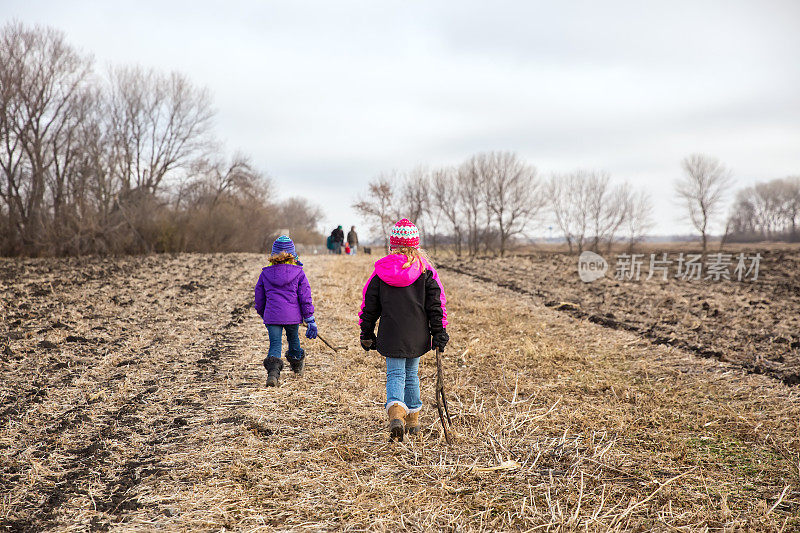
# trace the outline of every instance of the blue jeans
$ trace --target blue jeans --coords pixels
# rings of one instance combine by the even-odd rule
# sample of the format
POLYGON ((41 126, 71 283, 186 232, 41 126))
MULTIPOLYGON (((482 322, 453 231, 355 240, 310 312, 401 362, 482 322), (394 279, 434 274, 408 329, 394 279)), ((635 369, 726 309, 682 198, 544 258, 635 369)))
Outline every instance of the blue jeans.
POLYGON ((288 359, 301 360, 304 356, 304 350, 300 347, 299 330, 299 324, 294 324, 290 325, 267 325, 269 340, 269 344, 268 357, 281 358, 282 346, 282 335, 285 328, 289 348, 286 354, 288 359))
POLYGON ((386 357, 386 388, 387 398, 385 408, 387 409, 395 404, 400 404, 409 412, 418 412, 422 406, 420 395, 418 368, 420 358, 398 358, 386 357))

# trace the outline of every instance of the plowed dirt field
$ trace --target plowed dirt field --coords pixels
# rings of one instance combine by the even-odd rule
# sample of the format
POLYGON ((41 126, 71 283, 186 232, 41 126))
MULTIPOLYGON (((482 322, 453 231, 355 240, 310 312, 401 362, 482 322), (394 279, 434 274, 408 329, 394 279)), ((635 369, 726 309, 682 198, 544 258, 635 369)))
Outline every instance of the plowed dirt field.
MULTIPOLYGON (((680 342, 658 344, 634 328, 609 328, 590 319, 604 307, 578 315, 559 311, 549 300, 566 300, 570 292, 540 298, 533 283, 522 291, 475 278, 485 267, 447 264, 469 273, 440 270, 449 299, 452 341, 445 354, 446 385, 457 438, 449 448, 443 440, 433 403, 433 358, 426 355, 421 366, 423 434, 402 443, 388 443, 385 417, 383 360, 357 346, 360 293, 372 265, 368 257, 304 257, 316 304, 320 333, 345 349, 335 354, 320 342, 303 340, 309 358, 304 378, 284 371, 281 388, 266 389, 262 362, 266 349, 266 330, 251 306, 253 288, 265 256, 253 254, 186 255, 109 258, 0 260, 0 531, 163 530, 563 530, 800 530, 800 388, 722 357, 703 358, 680 342)), ((784 327, 792 304, 785 300, 768 331, 797 335, 784 327)), ((709 306, 726 316, 727 307, 706 296, 709 306)), ((762 297, 769 309, 780 295, 776 290, 762 297)))

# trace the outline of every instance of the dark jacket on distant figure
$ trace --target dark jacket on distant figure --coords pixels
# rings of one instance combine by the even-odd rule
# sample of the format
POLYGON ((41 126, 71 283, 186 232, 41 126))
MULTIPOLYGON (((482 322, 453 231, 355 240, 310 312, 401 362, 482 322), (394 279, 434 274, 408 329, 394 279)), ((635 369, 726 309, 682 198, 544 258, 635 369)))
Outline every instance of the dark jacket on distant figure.
POLYGON ((358 238, 357 233, 353 230, 352 230, 348 232, 347 237, 347 241, 351 246, 357 246, 358 244, 358 238))
POLYGON ((437 273, 431 266, 426 264, 426 270, 422 273, 422 266, 418 260, 406 269, 402 267, 407 261, 406 255, 393 254, 376 261, 374 271, 363 290, 363 300, 359 316, 362 333, 373 334, 376 322, 380 319, 376 349, 383 357, 408 358, 419 357, 431 349, 432 335, 444 331, 448 324, 445 293, 437 273))
POLYGON ((343 244, 344 240, 344 233, 342 229, 338 228, 337 228, 332 231, 331 235, 333 238, 334 242, 341 244, 339 245, 343 244))

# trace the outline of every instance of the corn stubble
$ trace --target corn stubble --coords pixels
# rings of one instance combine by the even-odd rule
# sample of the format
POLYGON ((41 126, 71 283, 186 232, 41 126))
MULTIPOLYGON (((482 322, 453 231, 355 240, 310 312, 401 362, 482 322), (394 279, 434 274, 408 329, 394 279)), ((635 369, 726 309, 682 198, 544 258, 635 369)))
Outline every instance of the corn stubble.
POLYGON ((519 295, 460 274, 441 272, 449 298, 452 340, 443 359, 455 443, 447 447, 433 404, 436 366, 433 357, 425 357, 420 369, 424 406, 420 436, 389 444, 383 404, 384 373, 381 358, 358 347, 356 313, 371 261, 364 257, 304 257, 314 293, 320 332, 343 350, 336 354, 320 342, 303 341, 309 355, 304 378, 285 373, 280 389, 265 389, 262 364, 267 334, 248 304, 263 255, 185 255, 107 259, 1 261, 4 344, 0 348, 0 526, 14 530, 156 529, 319 530, 549 530, 553 531, 716 530, 792 531, 800 529, 800 394, 798 389, 719 361, 703 358, 563 314, 519 295))

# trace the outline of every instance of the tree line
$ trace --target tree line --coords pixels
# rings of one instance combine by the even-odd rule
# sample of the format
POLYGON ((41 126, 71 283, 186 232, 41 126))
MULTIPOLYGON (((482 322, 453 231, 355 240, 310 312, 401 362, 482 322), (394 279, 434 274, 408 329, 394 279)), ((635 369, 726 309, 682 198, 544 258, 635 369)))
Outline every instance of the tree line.
POLYGON ((778 241, 799 242, 798 225, 800 221, 800 175, 761 182, 737 192, 726 230, 727 238, 732 241, 746 242, 759 241, 778 241))
POLYGON ((436 249, 439 245, 445 244, 452 247, 456 254, 506 253, 515 239, 524 238, 534 223, 543 224, 548 222, 555 225, 571 251, 607 248, 622 238, 632 246, 640 240, 651 226, 652 202, 647 193, 633 188, 628 184, 613 184, 608 173, 582 170, 542 178, 536 169, 513 152, 488 152, 474 155, 460 165, 430 169, 419 167, 407 173, 394 172, 380 175, 369 183, 366 191, 354 201, 353 207, 368 224, 373 233, 382 237, 384 245, 388 247, 388 233, 394 221, 404 216, 418 223, 426 246, 436 249))
POLYGON ((0 255, 51 255, 111 253, 262 250, 278 228, 289 230, 297 240, 320 241, 317 230, 323 214, 318 207, 299 197, 276 202, 274 184, 243 154, 225 155, 211 128, 214 115, 210 94, 180 73, 164 73, 136 66, 113 67, 102 73, 95 70, 92 58, 70 46, 62 32, 48 27, 28 27, 15 21, 0 28, 0 255))
MULTIPOLYGON (((768 180, 739 190, 736 194, 728 215, 720 245, 730 242, 780 241, 800 242, 797 226, 800 221, 800 176, 768 180)), ((707 249, 708 234, 710 225, 721 213, 726 200, 732 188, 732 172, 716 158, 701 154, 693 154, 682 161, 684 176, 675 185, 676 194, 683 205, 694 228, 700 233, 703 252, 707 249)))
MULTIPOLYGON (((548 224, 555 228, 571 252, 610 250, 613 243, 624 243, 631 251, 653 226, 653 203, 648 193, 624 183, 614 184, 607 172, 592 170, 578 170, 542 178, 531 164, 511 152, 489 152, 474 155, 460 165, 431 169, 419 167, 407 173, 392 172, 378 176, 369 183, 366 192, 357 198, 353 207, 388 247, 388 233, 395 220, 404 216, 418 221, 425 244, 435 250, 440 243, 452 247, 456 254, 498 253, 504 255, 513 241, 527 238, 535 223, 538 236, 548 224)), ((799 241, 798 224, 800 220, 800 180, 800 176, 772 180, 741 189, 736 195, 720 243, 767 240, 799 241)), ((716 158, 696 152, 681 160, 682 176, 674 182, 675 199, 683 210, 683 217, 699 233, 703 252, 707 250, 711 230, 721 217, 733 183, 731 170, 716 158)))

